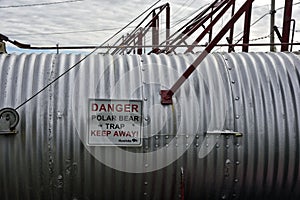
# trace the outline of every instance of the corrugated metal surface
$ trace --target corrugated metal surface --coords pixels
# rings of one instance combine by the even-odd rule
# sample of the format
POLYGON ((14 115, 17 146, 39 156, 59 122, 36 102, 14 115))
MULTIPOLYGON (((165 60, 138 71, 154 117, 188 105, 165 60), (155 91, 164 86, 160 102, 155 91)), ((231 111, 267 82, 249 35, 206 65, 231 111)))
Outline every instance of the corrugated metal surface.
MULTIPOLYGON (((300 89, 300 60, 292 53, 215 53, 209 55, 197 70, 174 96, 174 106, 161 106, 159 91, 170 87, 195 58, 197 54, 179 55, 108 56, 93 55, 18 110, 20 114, 20 123, 17 128, 19 133, 13 136, 0 136, 0 189, 1 199, 179 199, 183 184, 185 189, 185 199, 284 199, 300 199, 299 137, 300 89), (142 147, 90 147, 86 145, 87 121, 87 106, 88 98, 115 99, 134 99, 143 101, 143 123, 144 135, 142 147), (216 135, 204 133, 212 130, 232 130, 242 132, 244 137, 216 135), (183 169, 184 182, 182 185, 181 169, 183 169)), ((82 59, 85 55, 45 55, 9 55, 1 54, 0 59, 0 107, 16 107, 52 80, 82 59)))

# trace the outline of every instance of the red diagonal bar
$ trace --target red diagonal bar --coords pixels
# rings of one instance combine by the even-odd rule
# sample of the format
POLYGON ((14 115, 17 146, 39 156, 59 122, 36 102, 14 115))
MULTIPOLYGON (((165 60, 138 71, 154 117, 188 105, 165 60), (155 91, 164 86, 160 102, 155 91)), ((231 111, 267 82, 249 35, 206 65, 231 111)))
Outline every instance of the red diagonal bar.
POLYGON ((233 25, 240 17, 246 10, 248 10, 254 0, 247 0, 236 13, 228 22, 222 29, 208 45, 205 49, 196 59, 188 68, 171 88, 166 92, 165 90, 161 90, 160 95, 161 93, 161 103, 164 105, 172 104, 172 97, 173 95, 189 77, 195 70, 204 59, 207 55, 215 46, 222 38, 233 25))

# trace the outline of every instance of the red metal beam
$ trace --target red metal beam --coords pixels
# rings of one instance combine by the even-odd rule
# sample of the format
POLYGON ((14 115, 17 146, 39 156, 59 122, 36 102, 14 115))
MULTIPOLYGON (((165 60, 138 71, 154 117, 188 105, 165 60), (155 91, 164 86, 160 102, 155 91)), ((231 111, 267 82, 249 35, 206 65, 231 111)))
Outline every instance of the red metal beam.
POLYGON ((205 29, 201 33, 193 43, 188 48, 185 52, 186 53, 191 52, 194 48, 205 36, 208 32, 212 30, 212 28, 221 18, 224 14, 230 7, 234 2, 236 0, 230 0, 227 4, 220 12, 205 29))
POLYGON ((205 49, 196 59, 188 68, 169 90, 162 90, 160 91, 161 97, 161 104, 166 105, 172 104, 172 97, 173 95, 189 77, 195 70, 208 54, 224 36, 228 31, 231 27, 232 28, 234 23, 239 19, 242 14, 248 10, 254 0, 247 0, 236 13, 214 38, 208 45, 205 49))
POLYGON ((143 38, 143 30, 140 26, 140 30, 138 34, 138 38, 137 42, 138 46, 137 54, 140 55, 142 55, 143 51, 142 52, 143 38))
MULTIPOLYGON (((232 27, 230 30, 229 36, 229 40, 228 43, 231 44, 232 44, 233 40, 234 28, 234 23, 232 27)), ((235 12, 235 2, 233 2, 232 9, 231 18, 234 14, 235 12)), ((230 52, 234 52, 235 51, 234 48, 235 47, 229 46, 228 49, 229 54, 230 52)))
MULTIPOLYGON (((170 31, 170 7, 168 3, 167 2, 166 13, 166 47, 167 45, 168 46, 170 42, 169 43, 170 31)), ((169 48, 167 47, 166 50, 167 52, 169 48)))
MULTIPOLYGON (((250 32, 251 20, 252 4, 250 4, 245 13, 244 28, 243 42, 244 44, 248 44, 249 42, 250 32)), ((249 48, 248 46, 243 46, 242 51, 244 52, 248 52, 249 48)))
POLYGON ((281 47, 281 51, 288 51, 288 45, 284 44, 285 43, 289 43, 290 27, 292 11, 293 0, 285 0, 285 7, 284 14, 283 25, 282 36, 282 40, 281 42, 283 43, 281 47))
MULTIPOLYGON (((158 20, 158 14, 157 16, 155 11, 154 9, 152 16, 153 18, 153 20, 151 25, 152 29, 152 45, 155 46, 157 45, 158 47, 159 42, 158 35, 159 37, 158 29, 159 25, 158 20)), ((155 47, 152 48, 155 49, 155 47)))
MULTIPOLYGON (((189 31, 182 37, 181 36, 177 38, 172 41, 172 44, 175 44, 175 42, 178 41, 176 44, 176 45, 180 45, 182 43, 196 31, 197 31, 199 27, 203 26, 206 21, 210 19, 213 15, 214 14, 219 10, 226 4, 228 4, 230 0, 225 0, 221 2, 220 2, 216 8, 211 12, 209 13, 200 20, 190 29, 185 29, 189 31), (179 38, 179 41, 178 40, 179 38)), ((172 51, 176 48, 172 48, 168 51, 172 51)), ((184 32, 185 34, 185 31, 184 32)))

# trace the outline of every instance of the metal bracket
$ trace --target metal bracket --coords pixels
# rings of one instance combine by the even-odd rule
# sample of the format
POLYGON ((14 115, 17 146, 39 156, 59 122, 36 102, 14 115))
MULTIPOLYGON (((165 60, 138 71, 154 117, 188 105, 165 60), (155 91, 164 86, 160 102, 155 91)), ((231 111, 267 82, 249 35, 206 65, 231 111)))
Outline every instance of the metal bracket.
POLYGON ((208 131, 205 133, 209 134, 213 134, 211 135, 215 134, 218 135, 216 134, 221 135, 232 135, 236 137, 242 137, 243 135, 243 133, 230 130, 216 130, 212 131, 208 131))
POLYGON ((5 108, 0 110, 0 135, 15 134, 18 132, 15 129, 19 121, 19 115, 15 109, 11 108, 5 108))
POLYGON ((172 104, 172 97, 173 95, 171 91, 169 90, 162 90, 160 91, 161 99, 161 104, 164 105, 168 105, 172 104))

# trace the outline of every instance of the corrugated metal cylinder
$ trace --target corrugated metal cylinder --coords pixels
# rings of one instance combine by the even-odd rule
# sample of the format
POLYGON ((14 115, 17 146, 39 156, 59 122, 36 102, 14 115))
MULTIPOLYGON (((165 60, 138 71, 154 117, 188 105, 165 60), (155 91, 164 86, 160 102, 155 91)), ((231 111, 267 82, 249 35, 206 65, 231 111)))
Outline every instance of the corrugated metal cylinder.
MULTIPOLYGON (((0 135, 0 199, 180 199, 184 194, 184 199, 300 199, 299 134, 300 114, 300 59, 291 53, 212 53, 206 58, 173 97, 173 105, 161 106, 159 90, 169 89, 185 70, 196 58, 198 54, 175 55, 129 55, 115 56, 91 55, 76 67, 19 109, 20 119, 16 135, 0 135), (88 99, 112 99, 141 100, 143 105, 143 132, 142 147, 91 146, 87 145, 88 99), (236 133, 242 133, 242 137, 237 137, 236 133)), ((0 108, 7 107, 15 108, 82 59, 86 55, 62 54, 29 54, 14 55, 0 54, 0 108)))

